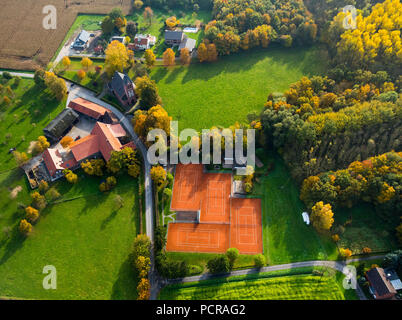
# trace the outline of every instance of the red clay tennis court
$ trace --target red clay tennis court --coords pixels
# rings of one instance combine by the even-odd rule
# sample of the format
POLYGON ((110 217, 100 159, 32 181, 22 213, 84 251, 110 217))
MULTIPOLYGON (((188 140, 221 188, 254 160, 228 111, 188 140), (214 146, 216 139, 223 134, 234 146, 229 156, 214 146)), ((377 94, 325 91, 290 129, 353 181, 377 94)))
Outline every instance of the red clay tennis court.
POLYGON ((222 253, 231 247, 237 247, 242 254, 251 254, 262 253, 261 201, 257 199, 247 199, 231 198, 231 191, 232 179, 231 174, 221 173, 203 173, 203 165, 177 165, 171 207, 173 211, 199 214, 198 223, 187 223, 179 222, 169 223, 166 251, 189 252, 222 253))

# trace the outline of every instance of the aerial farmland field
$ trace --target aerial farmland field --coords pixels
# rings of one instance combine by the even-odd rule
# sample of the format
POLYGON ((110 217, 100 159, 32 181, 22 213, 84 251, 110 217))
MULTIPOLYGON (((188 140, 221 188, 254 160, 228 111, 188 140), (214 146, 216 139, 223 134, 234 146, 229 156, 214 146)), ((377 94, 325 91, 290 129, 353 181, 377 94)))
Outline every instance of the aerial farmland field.
POLYGON ((51 59, 73 23, 78 13, 107 13, 113 8, 117 6, 121 7, 124 12, 128 13, 130 6, 130 0, 97 0, 93 1, 87 0, 82 0, 79 2, 48 0, 27 0, 21 1, 3 0, 1 4, 0 17, 0 44, 0 68, 9 69, 14 69, 31 70, 40 65, 45 66, 51 59), (46 30, 43 26, 42 22, 46 15, 42 13, 43 8, 48 5, 54 5, 57 10, 57 24, 56 29, 46 30))

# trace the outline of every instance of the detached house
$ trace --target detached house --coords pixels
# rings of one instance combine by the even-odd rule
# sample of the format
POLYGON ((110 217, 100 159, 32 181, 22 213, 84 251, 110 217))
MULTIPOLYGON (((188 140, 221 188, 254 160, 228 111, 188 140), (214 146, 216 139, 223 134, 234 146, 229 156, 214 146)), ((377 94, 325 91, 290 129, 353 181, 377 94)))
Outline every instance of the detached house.
POLYGON ((82 30, 75 40, 72 46, 73 49, 78 50, 84 50, 87 46, 88 42, 90 38, 90 33, 84 30, 82 30))
POLYGON ((183 31, 180 30, 180 31, 165 30, 165 43, 168 45, 180 45, 180 44, 184 39, 186 36, 183 31))
POLYGON ((108 85, 110 92, 115 95, 118 100, 119 100, 120 104, 126 107, 131 107, 136 103, 137 99, 135 93, 135 85, 132 81, 127 75, 116 71, 111 81, 108 85))
POLYGON ((393 299, 397 292, 392 283, 385 272, 383 268, 376 267, 366 272, 366 277, 370 285, 370 291, 373 295, 375 299, 381 300, 386 299, 393 299))
POLYGON ((129 44, 128 48, 130 49, 139 50, 146 50, 155 45, 156 39, 156 37, 149 34, 146 35, 138 34, 135 37, 134 42, 133 44, 129 44))

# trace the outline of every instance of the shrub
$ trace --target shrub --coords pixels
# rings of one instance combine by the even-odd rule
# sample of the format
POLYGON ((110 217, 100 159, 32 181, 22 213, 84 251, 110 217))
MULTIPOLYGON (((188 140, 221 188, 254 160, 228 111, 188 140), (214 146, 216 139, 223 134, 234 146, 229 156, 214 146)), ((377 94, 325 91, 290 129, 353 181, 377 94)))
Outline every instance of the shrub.
POLYGON ((263 254, 259 254, 254 257, 254 263, 257 268, 261 268, 265 266, 266 262, 266 259, 264 255, 263 254))
POLYGON ((221 255, 217 257, 212 259, 207 262, 207 267, 211 273, 228 273, 230 270, 230 266, 229 261, 226 255, 221 255))
POLYGON ((149 300, 150 296, 150 284, 148 279, 142 278, 138 284, 137 289, 138 295, 137 300, 149 300))
POLYGON ((43 194, 49 189, 49 185, 48 184, 45 180, 41 180, 39 184, 39 185, 38 189, 41 194, 43 194))
POLYGON ((27 235, 32 231, 32 226, 27 220, 23 219, 23 221, 22 219, 19 226, 19 230, 22 234, 27 235))
POLYGON ((166 227, 164 226, 159 226, 155 228, 155 237, 154 244, 155 252, 158 252, 162 251, 166 244, 166 227))
POLYGON ((67 181, 72 184, 76 184, 78 181, 78 176, 71 171, 67 169, 63 171, 64 174, 67 181))
POLYGON ((150 239, 144 234, 140 234, 135 238, 133 246, 133 256, 135 260, 140 256, 149 257, 150 257, 150 253, 151 245, 150 239))
POLYGON ((230 269, 233 269, 234 265, 234 264, 236 260, 239 256, 239 250, 236 248, 229 248, 226 252, 226 257, 228 258, 230 269))
POLYGON ((370 254, 372 252, 371 248, 367 247, 365 247, 365 249, 364 247, 362 251, 363 253, 364 254, 370 254))
POLYGON ((32 206, 39 210, 43 210, 47 205, 47 202, 45 197, 38 192, 36 191, 31 194, 32 204, 32 206))
POLYGON ((338 234, 334 234, 333 236, 332 234, 332 239, 335 243, 339 241, 340 239, 339 235, 338 234))
POLYGON ((32 223, 36 221, 39 217, 39 211, 36 209, 30 206, 29 206, 25 208, 26 218, 32 223))
POLYGON ((340 248, 339 251, 340 256, 343 258, 347 258, 351 256, 352 254, 351 250, 349 249, 340 248))
POLYGON ((2 74, 4 79, 9 79, 7 80, 12 79, 13 75, 12 77, 11 73, 6 71, 7 72, 3 72, 3 74, 2 74))

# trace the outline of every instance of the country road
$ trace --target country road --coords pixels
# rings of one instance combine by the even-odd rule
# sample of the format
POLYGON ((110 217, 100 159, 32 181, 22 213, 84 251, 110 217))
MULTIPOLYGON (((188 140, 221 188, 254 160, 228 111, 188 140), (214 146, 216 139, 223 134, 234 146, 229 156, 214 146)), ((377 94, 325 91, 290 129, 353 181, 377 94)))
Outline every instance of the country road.
MULTIPOLYGON (((259 269, 258 268, 238 270, 232 272, 228 274, 212 274, 208 273, 197 276, 186 277, 179 279, 172 279, 166 280, 164 285, 191 282, 195 282, 226 277, 245 275, 252 274, 263 273, 275 271, 287 270, 295 268, 320 266, 323 267, 328 267, 335 270, 346 274, 344 267, 348 265, 347 264, 360 261, 366 261, 380 259, 385 257, 382 255, 380 256, 373 256, 369 257, 352 259, 348 259, 345 261, 310 261, 298 262, 286 264, 270 266, 259 269)), ((358 283, 356 283, 356 293, 360 300, 367 300, 367 299, 363 292, 358 283)))

